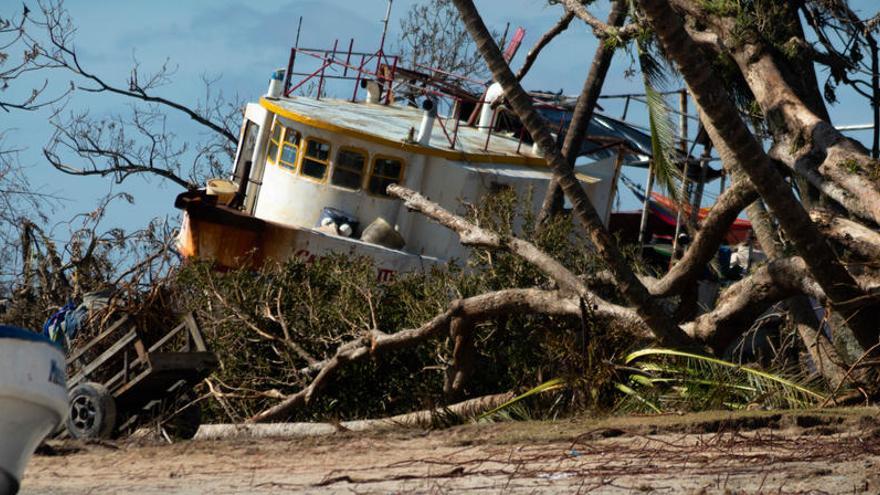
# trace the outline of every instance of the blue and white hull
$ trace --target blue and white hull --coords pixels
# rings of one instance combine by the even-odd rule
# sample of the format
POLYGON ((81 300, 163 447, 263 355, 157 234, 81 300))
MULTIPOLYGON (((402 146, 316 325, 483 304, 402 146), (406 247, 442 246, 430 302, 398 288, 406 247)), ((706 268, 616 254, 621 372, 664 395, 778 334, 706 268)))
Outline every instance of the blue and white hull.
POLYGON ((28 461, 41 441, 64 421, 68 408, 68 395, 65 382, 65 365, 63 351, 41 335, 8 326, 0 326, 0 494, 15 494, 28 461))

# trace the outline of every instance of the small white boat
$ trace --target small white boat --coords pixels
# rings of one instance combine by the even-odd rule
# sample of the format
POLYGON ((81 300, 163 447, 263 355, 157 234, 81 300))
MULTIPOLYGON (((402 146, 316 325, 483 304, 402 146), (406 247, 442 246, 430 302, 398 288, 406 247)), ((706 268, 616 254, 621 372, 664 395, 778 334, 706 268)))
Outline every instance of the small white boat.
POLYGON ((10 326, 0 326, 0 495, 15 494, 28 461, 40 442, 64 421, 68 407, 68 395, 65 382, 65 367, 64 356, 60 348, 41 335, 10 326))

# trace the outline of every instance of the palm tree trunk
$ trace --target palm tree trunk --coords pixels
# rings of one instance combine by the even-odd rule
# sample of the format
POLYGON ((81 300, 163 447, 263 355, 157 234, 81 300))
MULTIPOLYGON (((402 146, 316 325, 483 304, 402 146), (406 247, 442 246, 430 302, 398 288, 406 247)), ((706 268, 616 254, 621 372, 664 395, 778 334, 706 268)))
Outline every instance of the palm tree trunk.
POLYGON ((832 306, 848 321, 862 347, 866 349, 877 343, 876 303, 868 307, 863 303, 865 294, 837 258, 785 181, 740 117, 723 86, 706 62, 700 49, 685 31, 682 19, 673 11, 667 0, 638 0, 667 53, 674 59, 692 94, 718 132, 719 136, 732 151, 737 162, 755 186, 797 251, 804 259, 810 271, 832 302, 832 306))
POLYGON ((681 346, 693 344, 693 340, 666 315, 658 301, 651 296, 628 265, 615 242, 604 227, 601 220, 581 185, 576 178, 570 164, 560 153, 553 138, 544 121, 535 110, 528 94, 523 90, 485 25, 471 0, 453 0, 471 36, 490 69, 494 78, 504 89, 506 100, 544 153, 558 183, 572 204, 576 218, 589 235, 597 253, 608 266, 615 277, 618 288, 658 339, 666 345, 681 346))
MULTIPOLYGON (((562 153, 570 167, 573 167, 585 136, 603 86, 615 50, 612 46, 608 46, 603 39, 599 39, 599 43, 594 56, 590 70, 574 109, 571 122, 568 128, 562 148, 562 153)), ((564 202, 563 193, 555 176, 549 183, 542 206, 537 218, 537 222, 539 226, 545 223, 548 219, 562 210, 564 202)), ((607 22, 608 26, 621 27, 626 17, 626 0, 618 0, 613 3, 607 22)))

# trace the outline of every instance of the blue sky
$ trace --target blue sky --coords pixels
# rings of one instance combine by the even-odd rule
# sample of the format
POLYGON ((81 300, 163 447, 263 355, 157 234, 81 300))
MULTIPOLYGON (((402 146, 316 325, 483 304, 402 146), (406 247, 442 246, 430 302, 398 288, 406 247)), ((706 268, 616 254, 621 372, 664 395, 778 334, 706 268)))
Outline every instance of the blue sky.
MULTIPOLYGON (((66 4, 78 29, 75 42, 84 66, 118 84, 125 85, 135 57, 146 71, 159 66, 168 58, 178 69, 172 84, 157 91, 163 96, 191 103, 200 96, 202 74, 221 77, 217 86, 225 93, 253 100, 265 91, 271 70, 285 65, 300 15, 304 17, 300 46, 329 47, 338 36, 342 44, 354 37, 356 49, 376 49, 386 5, 385 0, 271 1, 207 0, 179 1, 164 0, 107 2, 90 0, 66 0, 66 4)), ((111 190, 132 192, 137 204, 115 208, 107 223, 135 230, 154 216, 177 215, 171 203, 179 188, 156 180, 131 179, 118 186, 105 179, 72 177, 57 172, 45 163, 40 151, 51 135, 47 113, 0 115, 0 129, 12 129, 5 143, 27 147, 21 157, 34 183, 67 199, 53 215, 57 220, 67 219, 75 212, 93 208, 96 200, 111 190)), ((549 46, 524 82, 527 88, 578 93, 597 42, 583 23, 575 21, 569 29, 549 46)), ((525 42, 513 66, 518 67, 528 47, 562 14, 559 6, 547 6, 546 0, 477 0, 476 4, 490 27, 501 32, 507 24, 526 28, 525 42)), ((841 102, 831 109, 836 124, 867 123, 871 116, 865 101, 841 92, 841 102)), ((640 78, 628 79, 623 75, 632 63, 625 54, 617 54, 605 87, 605 93, 642 92, 640 78)), ((70 109, 87 109, 94 115, 123 111, 132 101, 112 96, 91 97, 80 93, 72 102, 70 109)), ((416 0, 395 0, 389 34, 392 46, 398 35, 399 20, 416 0)), ((174 132, 185 139, 196 138, 201 130, 183 119, 173 120, 174 132)), ((8 17, 21 6, 20 1, 2 0, 0 16, 8 17)), ((878 10, 871 0, 861 0, 850 3, 866 15, 878 10)), ((603 101, 606 112, 617 117, 621 111, 619 103, 603 101)), ((604 18, 608 2, 600 0, 593 12, 604 18)), ((59 72, 51 82, 64 86, 70 77, 59 72)), ((623 207, 632 207, 632 199, 624 199, 623 207)), ((853 137, 869 139, 868 132, 853 137)), ((638 172, 630 172, 633 178, 640 179, 638 172)), ((639 112, 630 115, 640 118, 639 112)))

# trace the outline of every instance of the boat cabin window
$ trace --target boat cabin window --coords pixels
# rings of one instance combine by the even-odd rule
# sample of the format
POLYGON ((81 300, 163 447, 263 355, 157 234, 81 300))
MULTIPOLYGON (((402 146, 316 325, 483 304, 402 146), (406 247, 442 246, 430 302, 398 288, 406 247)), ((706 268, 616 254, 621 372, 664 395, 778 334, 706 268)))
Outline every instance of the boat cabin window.
POLYGON ((330 181, 334 185, 352 189, 359 189, 362 184, 364 172, 367 161, 367 157, 366 153, 350 148, 340 148, 336 156, 330 181))
POLYGON ((326 174, 329 165, 330 147, 330 143, 313 138, 308 138, 306 141, 305 150, 302 161, 301 173, 306 176, 318 179, 323 180, 326 174))
POLYGON ((280 165, 291 170, 295 170, 296 168, 297 151, 301 140, 301 134, 294 129, 289 128, 285 128, 282 147, 279 162, 280 165))
POLYGON ((400 183, 402 179, 404 168, 403 162, 399 159, 388 157, 378 156, 374 158, 368 184, 368 190, 370 193, 388 196, 386 190, 387 186, 393 183, 400 183))
POLYGON ((278 150, 279 150, 283 128, 281 124, 276 121, 272 129, 272 133, 270 137, 269 145, 267 153, 267 159, 274 163, 277 161, 278 150))

